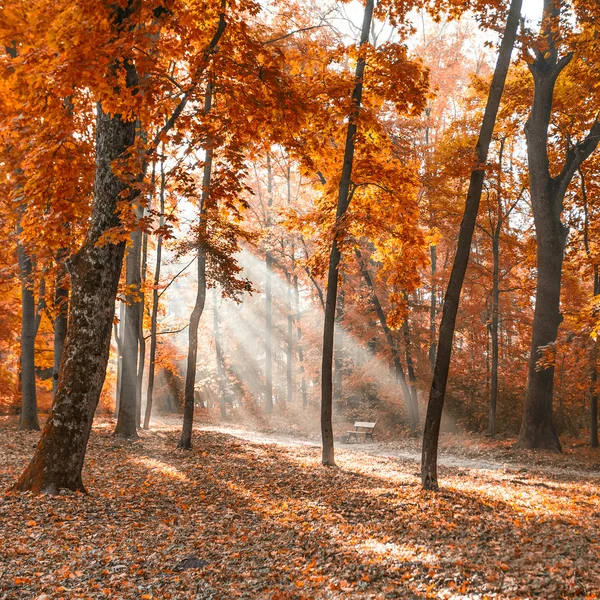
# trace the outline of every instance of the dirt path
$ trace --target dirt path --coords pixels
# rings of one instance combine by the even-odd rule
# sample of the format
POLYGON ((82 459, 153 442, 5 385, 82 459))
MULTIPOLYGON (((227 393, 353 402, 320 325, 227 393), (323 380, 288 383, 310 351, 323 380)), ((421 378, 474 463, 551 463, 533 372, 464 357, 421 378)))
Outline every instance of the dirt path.
MULTIPOLYGON (((443 467, 474 470, 486 472, 512 472, 517 473, 526 471, 530 473, 535 472, 553 476, 594 479, 600 479, 600 471, 582 470, 544 465, 529 465, 523 462, 509 460, 503 462, 478 458, 463 457, 441 452, 437 463, 443 467)), ((203 426, 198 429, 227 434, 251 442, 263 444, 272 444, 290 447, 320 447, 321 443, 313 440, 282 434, 260 432, 234 426, 203 426)), ((394 458, 419 464, 421 457, 420 453, 396 449, 375 443, 355 444, 348 444, 336 442, 336 448, 357 453, 388 458, 394 458)))

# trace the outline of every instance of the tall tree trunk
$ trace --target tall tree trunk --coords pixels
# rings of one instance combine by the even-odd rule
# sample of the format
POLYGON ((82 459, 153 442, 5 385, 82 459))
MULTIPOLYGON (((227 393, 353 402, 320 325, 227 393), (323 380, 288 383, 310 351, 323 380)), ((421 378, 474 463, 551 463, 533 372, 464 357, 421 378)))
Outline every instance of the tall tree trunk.
MULTIPOLYGON (((205 304, 206 298, 206 259, 207 205, 210 189, 213 152, 212 140, 209 136, 207 141, 206 154, 203 170, 203 180, 198 235, 197 266, 197 291, 195 303, 190 319, 189 328, 189 340, 186 373, 184 403, 184 409, 182 431, 178 447, 184 449, 191 449, 195 396, 194 392, 197 363, 198 328, 205 304)), ((209 82, 206 90, 204 108, 205 116, 210 112, 212 104, 212 86, 209 82)))
POLYGON ((137 428, 138 424, 137 397, 137 377, 140 310, 139 292, 140 288, 140 268, 142 237, 142 230, 138 227, 130 235, 131 244, 127 250, 126 263, 126 299, 124 325, 122 336, 123 351, 121 389, 118 415, 115 433, 117 437, 128 439, 134 439, 138 437, 137 428))
POLYGON ((554 364, 538 368, 538 360, 543 349, 551 349, 555 343, 562 318, 560 311, 560 297, 563 256, 568 230, 561 220, 564 197, 575 172, 596 148, 600 139, 600 122, 595 121, 586 139, 570 147, 567 151, 563 167, 557 176, 551 177, 548 149, 548 138, 555 85, 558 77, 571 60, 572 54, 568 54, 559 59, 555 41, 560 15, 560 5, 552 0, 545 0, 543 21, 542 40, 549 50, 544 54, 538 51, 534 60, 528 65, 534 81, 534 95, 530 115, 525 128, 528 156, 530 191, 537 242, 537 283, 527 388, 520 431, 516 446, 523 448, 543 448, 560 451, 561 445, 553 423, 552 413, 554 378, 554 364))
POLYGON ((164 143, 163 146, 160 167, 160 186, 159 199, 160 205, 159 232, 157 242, 156 257, 156 261, 153 284, 150 341, 150 348, 146 402, 146 407, 143 428, 149 430, 153 400, 153 394, 155 374, 155 366, 157 342, 157 326, 159 302, 159 297, 158 286, 160 282, 160 278, 162 254, 162 229, 164 225, 165 198, 166 176, 164 169, 164 143))
POLYGON ((429 351, 429 358, 432 369, 435 367, 436 351, 436 340, 437 298, 437 284, 436 279, 437 257, 437 250, 435 245, 430 246, 431 262, 431 289, 430 312, 430 328, 429 351))
POLYGON ((306 407, 308 403, 307 394, 307 390, 305 374, 303 349, 302 342, 301 314, 300 307, 300 300, 298 280, 298 276, 295 274, 293 279, 294 281, 294 286, 296 314, 297 334, 297 343, 298 353, 299 369, 301 380, 301 388, 302 406, 306 407))
MULTIPOLYGON (((265 292, 265 397, 265 411, 270 415, 273 411, 273 395, 272 372, 272 270, 273 260, 270 245, 265 258, 266 275, 265 292)), ((270 154, 267 154, 267 185, 268 199, 267 220, 266 227, 269 232, 271 222, 270 212, 273 202, 273 184, 270 154)), ((270 238, 266 242, 270 244, 270 238)))
MULTIPOLYGON (((81 475, 87 443, 105 376, 108 359, 116 293, 122 265, 125 244, 97 243, 103 234, 121 224, 117 215, 117 203, 125 187, 123 180, 113 172, 112 164, 135 142, 135 122, 124 121, 119 114, 110 116, 98 104, 96 130, 96 168, 93 205, 90 226, 84 245, 70 260, 71 288, 71 301, 69 311, 69 325, 57 390, 51 414, 45 426, 33 458, 15 485, 15 490, 56 493, 61 489, 84 490, 81 475)), ((127 64, 127 80, 130 85, 135 75, 132 65, 127 64)))
POLYGON ((487 101, 483 120, 475 153, 476 167, 472 170, 463 219, 460 228, 457 249, 443 306, 435 366, 424 429, 421 471, 422 484, 425 489, 437 490, 437 457, 439 433, 451 356, 456 316, 463 282, 469 258, 470 248, 482 191, 488 151, 508 70, 519 23, 522 0, 512 0, 504 33, 487 101))
POLYGON ((225 367, 223 355, 218 309, 218 296, 216 287, 213 287, 212 299, 213 301, 213 322, 215 342, 216 359, 218 386, 220 394, 219 402, 220 410, 220 418, 224 420, 227 416, 226 406, 227 398, 226 388, 227 384, 225 367))
MULTIPOLYGON (((335 467, 332 415, 333 375, 332 371, 336 304, 338 283, 338 269, 341 255, 338 243, 338 232, 336 231, 333 238, 328 269, 328 276, 324 320, 321 395, 321 430, 323 447, 322 452, 322 464, 335 467)), ((336 225, 346 212, 351 200, 351 184, 358 116, 361 108, 364 74, 366 62, 362 55, 357 59, 352 96, 352 107, 348 122, 342 171, 339 184, 336 215, 336 225)), ((374 0, 366 0, 360 43, 361 48, 368 42, 374 6, 374 0)))
POLYGON ((40 430, 38 419, 36 389, 35 360, 36 312, 33 283, 33 268, 31 258, 19 240, 17 246, 17 253, 21 284, 21 303, 22 307, 21 324, 21 410, 19 422, 19 429, 26 430, 40 430))
POLYGON ((62 358, 67 331, 68 305, 68 298, 69 294, 67 284, 67 275, 64 262, 66 259, 66 252, 59 252, 55 292, 55 311, 54 328, 53 351, 53 364, 52 395, 54 399, 56 393, 62 358))

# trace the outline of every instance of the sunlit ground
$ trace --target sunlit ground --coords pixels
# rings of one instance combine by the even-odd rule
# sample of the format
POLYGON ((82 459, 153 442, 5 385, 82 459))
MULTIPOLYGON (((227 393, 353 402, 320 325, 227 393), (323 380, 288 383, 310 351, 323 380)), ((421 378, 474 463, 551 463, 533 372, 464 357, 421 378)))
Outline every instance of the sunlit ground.
MULTIPOLYGON (((319 447, 305 445, 257 444, 215 431, 195 431, 193 452, 176 450, 178 428, 165 425, 133 443, 119 442, 110 436, 110 425, 95 428, 83 477, 90 494, 34 498, 28 495, 4 495, 0 501, 0 599, 54 598, 246 598, 250 599, 327 598, 593 598, 600 587, 597 521, 600 516, 599 480, 591 474, 553 475, 538 469, 530 476, 516 467, 496 470, 442 468, 444 490, 437 494, 420 491, 416 463, 343 449, 337 453, 339 469, 322 468, 319 447), (173 568, 188 555, 206 561, 201 568, 179 572, 173 568)), ((6 490, 31 454, 37 435, 15 431, 14 420, 2 421, 0 483, 6 490)))

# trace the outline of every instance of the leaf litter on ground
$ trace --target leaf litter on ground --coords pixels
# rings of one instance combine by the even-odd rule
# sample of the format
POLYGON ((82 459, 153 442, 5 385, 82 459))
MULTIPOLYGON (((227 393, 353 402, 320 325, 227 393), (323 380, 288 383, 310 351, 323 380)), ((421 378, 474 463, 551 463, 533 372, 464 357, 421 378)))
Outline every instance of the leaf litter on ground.
MULTIPOLYGON (((596 598, 600 587, 600 555, 597 523, 600 516, 599 479, 539 473, 531 476, 522 469, 487 471, 443 467, 442 492, 422 492, 414 462, 344 449, 337 453, 338 468, 321 467, 319 447, 248 442, 220 432, 195 430, 193 451, 176 450, 178 430, 173 424, 145 433, 137 443, 116 441, 109 420, 94 425, 83 475, 89 494, 65 493, 56 496, 4 493, 0 501, 0 600, 95 598, 136 599, 330 599, 439 598, 443 599, 526 598, 596 598)), ((15 421, 4 421, 0 437, 0 484, 5 491, 24 468, 39 434, 16 431, 15 421)))

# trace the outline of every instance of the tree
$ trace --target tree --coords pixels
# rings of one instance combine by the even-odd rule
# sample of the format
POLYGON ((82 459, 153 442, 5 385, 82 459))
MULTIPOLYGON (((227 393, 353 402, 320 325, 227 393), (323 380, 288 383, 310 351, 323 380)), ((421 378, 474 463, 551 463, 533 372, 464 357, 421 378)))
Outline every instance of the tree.
MULTIPOLYGON (((339 275, 338 271, 341 255, 336 232, 334 233, 329 261, 325 307, 325 317, 323 333, 321 408, 322 460, 324 465, 335 466, 332 418, 332 405, 333 383, 332 371, 336 306, 339 275)), ((352 97, 352 106, 348 121, 342 171, 339 182, 336 216, 336 224, 342 219, 348 208, 351 198, 350 194, 358 116, 360 111, 363 91, 363 80, 366 63, 364 53, 357 60, 352 97)), ((359 48, 364 49, 368 43, 374 6, 374 0, 366 0, 359 48)))
POLYGON ((525 448, 543 448, 561 451, 561 446, 553 422, 552 413, 554 378, 554 363, 538 367, 539 354, 546 350, 551 350, 557 339, 558 329, 561 322, 560 299, 563 259, 568 230, 561 219, 565 194, 574 175, 600 143, 600 123, 596 113, 588 134, 583 141, 577 143, 569 142, 562 168, 558 172, 549 154, 548 141, 555 87, 558 79, 573 59, 574 53, 568 52, 559 58, 559 43, 561 8, 554 0, 545 0, 541 36, 532 47, 533 54, 528 63, 534 84, 534 94, 530 115, 525 128, 529 169, 530 191, 537 238, 537 277, 536 298, 529 365, 529 375, 522 420, 517 446, 525 448))
MULTIPOLYGON (((119 201, 135 199, 136 189, 130 185, 139 179, 140 167, 137 156, 131 152, 136 132, 136 120, 131 108, 139 91, 138 73, 131 56, 124 54, 120 44, 137 30, 131 28, 140 6, 131 0, 123 8, 112 6, 106 9, 110 31, 106 32, 110 51, 108 67, 101 72, 96 124, 96 159, 93 206, 88 232, 83 246, 70 260, 71 286, 72 293, 69 314, 69 331, 65 346, 61 372, 52 411, 32 459, 14 487, 18 490, 55 493, 61 489, 84 490, 81 474, 87 444, 106 371, 117 288, 126 244, 119 234, 116 241, 110 237, 120 230, 119 201), (107 88, 106 81, 113 84, 107 88)), ((221 10, 218 26, 201 56, 195 75, 201 76, 225 28, 224 14, 221 10)), ((187 103, 191 89, 182 97, 161 132, 162 137, 172 128, 187 103)), ((70 35, 68 22, 60 33, 70 35)), ((103 20, 103 15, 91 14, 97 19, 103 20)))
POLYGON ((485 174, 485 167, 489 147, 517 33, 522 0, 512 0, 500 48, 479 137, 475 151, 475 166, 472 170, 463 219, 460 230, 454 262, 444 301, 435 365, 423 435, 421 471, 422 486, 426 489, 437 490, 437 454, 439 433, 453 342, 454 330, 461 290, 469 258, 472 237, 475 226, 485 174))

